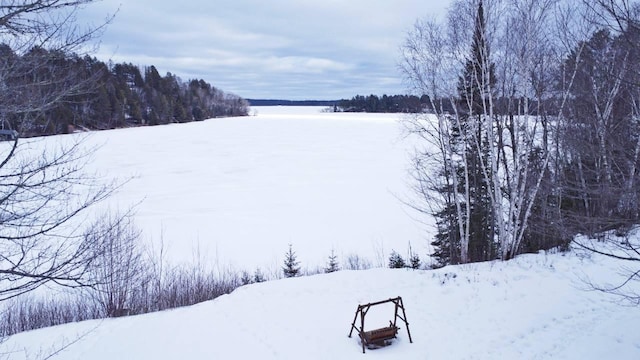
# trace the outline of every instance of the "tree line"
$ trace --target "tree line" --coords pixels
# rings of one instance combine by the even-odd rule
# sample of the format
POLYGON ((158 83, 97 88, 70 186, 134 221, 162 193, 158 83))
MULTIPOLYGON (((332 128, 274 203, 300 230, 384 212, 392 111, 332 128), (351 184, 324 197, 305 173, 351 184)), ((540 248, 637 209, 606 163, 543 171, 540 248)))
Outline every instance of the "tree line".
POLYGON ((412 95, 385 95, 380 96, 372 94, 367 96, 357 95, 350 99, 330 100, 281 100, 259 99, 247 99, 252 106, 323 106, 327 107, 327 111, 342 112, 358 112, 381 113, 413 113, 425 111, 431 111, 429 98, 425 95, 420 97, 412 95))
POLYGON ((241 116, 248 114, 248 103, 238 96, 226 93, 201 79, 184 82, 174 74, 168 73, 162 77, 153 65, 141 68, 130 63, 106 63, 88 55, 82 56, 61 50, 34 46, 23 52, 15 51, 6 43, 0 45, 0 71, 3 75, 4 94, 0 95, 4 105, 0 112, 2 127, 17 130, 22 137, 59 134, 80 130, 99 130, 133 126, 188 122, 223 116, 241 116))
POLYGON ((293 100, 271 99, 247 99, 247 100, 251 106, 334 106, 337 101, 335 100, 293 100))
POLYGON ((367 96, 357 95, 349 99, 343 99, 336 102, 335 111, 352 112, 390 113, 413 113, 422 112, 429 109, 430 103, 429 99, 427 95, 418 96, 412 95, 385 95, 379 96, 372 94, 367 96))
MULTIPOLYGON (((640 220, 640 179, 638 175, 640 152, 640 67, 638 61, 640 38, 640 8, 636 2, 623 0, 568 2, 560 0, 524 0, 511 2, 474 0, 453 2, 445 22, 418 20, 402 47, 402 72, 414 91, 429 98, 432 115, 416 114, 410 122, 412 132, 423 140, 414 159, 415 188, 421 200, 414 205, 419 210, 436 219, 437 233, 432 240, 435 261, 441 265, 511 258, 518 254, 557 247, 567 248, 578 233, 594 237, 611 230, 622 236, 640 220)), ((628 259, 638 259, 637 244, 627 241, 622 250, 629 254, 628 259)))

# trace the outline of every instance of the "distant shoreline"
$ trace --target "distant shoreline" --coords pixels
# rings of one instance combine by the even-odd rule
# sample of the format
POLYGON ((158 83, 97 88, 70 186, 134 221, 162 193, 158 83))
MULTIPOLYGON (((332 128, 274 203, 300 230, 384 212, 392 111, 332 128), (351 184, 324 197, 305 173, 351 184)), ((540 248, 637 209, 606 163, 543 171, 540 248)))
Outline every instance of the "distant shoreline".
POLYGON ((291 100, 269 99, 245 99, 249 102, 250 106, 333 106, 337 104, 340 100, 291 100))

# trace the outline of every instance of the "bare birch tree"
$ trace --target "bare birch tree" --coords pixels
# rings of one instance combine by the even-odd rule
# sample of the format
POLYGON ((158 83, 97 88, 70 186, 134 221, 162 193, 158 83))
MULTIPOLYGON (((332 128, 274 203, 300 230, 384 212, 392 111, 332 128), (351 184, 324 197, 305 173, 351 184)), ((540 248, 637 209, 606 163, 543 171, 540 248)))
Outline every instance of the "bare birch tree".
POLYGON ((466 171, 461 174, 453 169, 460 163, 464 170, 467 164, 464 149, 459 159, 454 149, 451 127, 454 118, 458 116, 455 101, 455 80, 461 65, 459 57, 461 47, 456 35, 460 28, 454 26, 448 28, 433 20, 418 20, 409 34, 403 47, 401 67, 407 81, 413 92, 429 97, 433 114, 415 114, 407 123, 409 132, 416 135, 423 141, 424 145, 416 150, 413 175, 416 182, 416 192, 423 197, 422 202, 413 206, 423 213, 431 214, 439 210, 431 204, 443 204, 451 212, 444 221, 443 226, 449 229, 447 242, 450 249, 446 258, 451 263, 468 262, 469 203, 460 200, 457 192, 466 171), (438 164, 442 164, 443 171, 435 170, 438 164), (449 31, 452 35, 446 36, 449 31))
POLYGON ((4 151, 0 173, 0 265, 0 301, 31 291, 45 283, 52 282, 67 286, 84 286, 87 266, 92 262, 95 244, 91 238, 84 238, 79 230, 78 220, 89 207, 109 196, 112 190, 111 186, 101 184, 93 177, 83 173, 82 168, 89 158, 79 143, 58 149, 48 148, 39 154, 27 149, 19 149, 17 138, 13 143, 0 143, 0 149, 4 151))
MULTIPOLYGON (((84 149, 80 141, 59 147, 51 146, 39 152, 33 150, 34 143, 13 137, 12 141, 0 142, 0 301, 19 296, 50 282, 72 287, 88 285, 87 270, 94 259, 95 241, 82 235, 80 217, 91 206, 107 197, 112 191, 111 186, 99 184, 96 178, 83 172, 83 166, 90 160, 91 150, 84 149)), ((11 0, 0 3, 0 41, 13 50, 24 53, 31 52, 30 66, 18 66, 11 61, 11 53, 5 46, 0 59, 0 118, 3 127, 10 126, 8 118, 15 118, 28 123, 42 111, 68 96, 81 91, 89 91, 85 83, 79 84, 68 78, 56 78, 56 72, 49 55, 53 52, 68 53, 86 46, 100 31, 104 25, 82 27, 76 21, 76 16, 83 6, 91 4, 95 0, 11 0), (44 66, 48 69, 45 75, 39 76, 44 66), (41 57, 36 49, 46 49, 41 57)))

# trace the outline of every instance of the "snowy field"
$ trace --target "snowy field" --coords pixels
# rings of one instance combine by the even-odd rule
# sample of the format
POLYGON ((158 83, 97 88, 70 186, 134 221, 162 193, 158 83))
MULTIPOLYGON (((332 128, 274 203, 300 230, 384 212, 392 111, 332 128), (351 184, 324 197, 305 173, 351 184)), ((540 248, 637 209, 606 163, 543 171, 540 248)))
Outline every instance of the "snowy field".
MULTIPOLYGON (((400 199, 410 198, 407 171, 411 146, 403 139, 399 114, 371 114, 323 113, 320 107, 255 107, 250 113, 257 115, 241 118, 223 118, 185 124, 94 132, 85 141, 88 146, 99 146, 90 170, 122 180, 130 179, 108 203, 111 209, 125 210, 135 204, 135 219, 146 240, 158 244, 164 242, 169 260, 176 262, 203 261, 218 267, 252 271, 259 266, 267 275, 279 271, 289 244, 293 245, 302 266, 311 269, 324 266, 332 249, 342 259, 354 253, 367 259, 375 266, 385 264, 392 249, 406 255, 409 245, 424 257, 428 250, 424 232, 429 229, 413 219, 413 215, 400 199)), ((64 136, 45 139, 55 142, 64 136)))
MULTIPOLYGON (((588 290, 583 280, 618 281, 618 264, 612 260, 578 252, 565 254, 524 255, 508 262, 481 263, 429 271, 378 269, 362 271, 348 271, 248 285, 215 300, 180 309, 125 318, 82 322, 22 333, 11 337, 0 346, 0 352, 15 360, 40 359, 63 348, 52 360, 73 360, 152 359, 157 360, 192 359, 289 359, 293 360, 392 359, 515 359, 636 360, 640 358, 640 312, 637 307, 628 307, 616 302, 617 298, 588 290), (409 343, 406 328, 402 323, 397 339, 390 346, 362 354, 356 335, 347 338, 357 305, 397 296, 403 298, 413 342, 409 343)), ((372 307, 366 317, 365 330, 385 326, 393 316, 393 306, 372 307)))

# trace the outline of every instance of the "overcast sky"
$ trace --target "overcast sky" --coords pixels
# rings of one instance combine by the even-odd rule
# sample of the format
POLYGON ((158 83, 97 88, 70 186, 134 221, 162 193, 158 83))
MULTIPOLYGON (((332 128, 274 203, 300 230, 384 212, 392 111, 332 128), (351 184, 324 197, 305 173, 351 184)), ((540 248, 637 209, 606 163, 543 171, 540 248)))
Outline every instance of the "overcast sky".
POLYGON ((349 98, 357 94, 395 94, 406 93, 398 68, 399 48, 407 32, 418 17, 443 16, 449 0, 235 0, 231 1, 211 0, 128 0, 103 0, 85 9, 90 16, 101 18, 119 8, 117 15, 102 37, 100 51, 95 55, 103 61, 128 62, 142 66, 154 64, 162 75, 171 72, 184 79, 201 78, 219 88, 246 98, 292 99, 330 99, 349 98))

